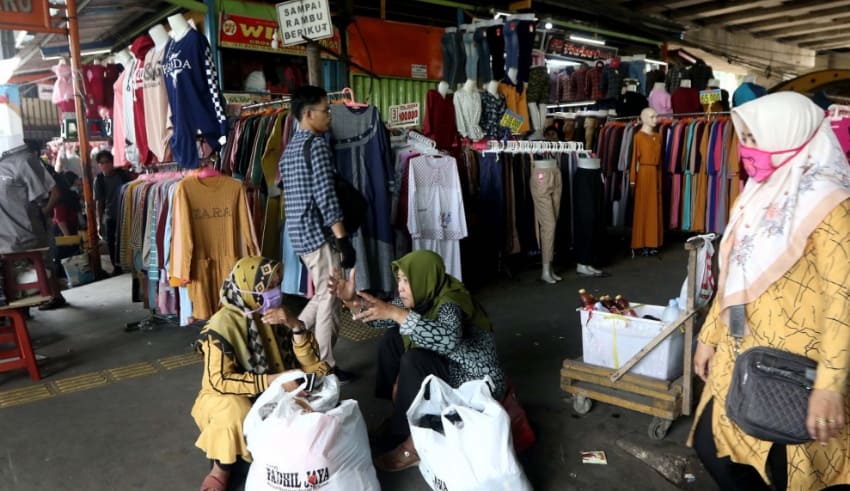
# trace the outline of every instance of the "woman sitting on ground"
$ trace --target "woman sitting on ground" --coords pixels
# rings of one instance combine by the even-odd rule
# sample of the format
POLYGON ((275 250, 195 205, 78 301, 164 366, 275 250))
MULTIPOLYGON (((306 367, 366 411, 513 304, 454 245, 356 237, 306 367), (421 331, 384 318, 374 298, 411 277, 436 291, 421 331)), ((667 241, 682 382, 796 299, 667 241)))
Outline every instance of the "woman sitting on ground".
POLYGON ((355 289, 353 269, 347 281, 337 271, 330 279, 330 289, 354 314, 354 319, 387 329, 379 345, 376 397, 393 400, 393 412, 389 423, 393 443, 401 442, 395 449, 379 457, 375 463, 379 469, 391 472, 403 470, 418 464, 419 458, 411 439, 406 413, 427 375, 434 374, 456 387, 467 381, 490 377, 494 383, 493 396, 500 401, 506 389, 505 377, 499 364, 492 325, 483 309, 473 298, 461 282, 446 273, 442 257, 430 251, 420 250, 411 253, 392 263, 398 282, 398 297, 388 303, 355 289))
MULTIPOLYGON (((222 491, 226 490, 231 466, 239 457, 250 463, 251 459, 242 429, 244 420, 251 407, 253 399, 260 394, 283 372, 294 369, 325 375, 329 370, 329 366, 318 358, 319 348, 313 336, 294 315, 280 305, 281 263, 261 257, 249 257, 238 261, 221 290, 221 308, 208 322, 202 331, 196 346, 204 355, 204 370, 201 387, 191 413, 201 432, 195 443, 212 462, 212 469, 203 482, 201 491, 222 491)), ((286 391, 295 390, 299 385, 294 381, 282 385, 286 391)))

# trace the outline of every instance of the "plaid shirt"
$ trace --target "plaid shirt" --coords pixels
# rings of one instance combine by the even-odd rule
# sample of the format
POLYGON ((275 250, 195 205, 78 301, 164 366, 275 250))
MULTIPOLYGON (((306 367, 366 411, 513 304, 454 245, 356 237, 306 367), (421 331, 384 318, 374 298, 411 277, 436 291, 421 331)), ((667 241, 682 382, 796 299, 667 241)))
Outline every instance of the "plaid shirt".
POLYGON ((343 217, 334 188, 334 178, 335 170, 329 145, 321 135, 316 135, 312 141, 310 171, 304 158, 304 145, 312 133, 307 130, 298 129, 286 147, 279 164, 285 202, 285 214, 287 226, 294 252, 300 256, 317 250, 331 237, 329 229, 335 223, 342 221, 343 217))

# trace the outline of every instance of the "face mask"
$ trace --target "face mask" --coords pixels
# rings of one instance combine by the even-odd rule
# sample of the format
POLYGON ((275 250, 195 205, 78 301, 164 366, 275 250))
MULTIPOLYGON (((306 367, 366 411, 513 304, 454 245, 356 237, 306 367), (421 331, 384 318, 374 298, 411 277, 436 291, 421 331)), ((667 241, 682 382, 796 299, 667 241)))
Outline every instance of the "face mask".
POLYGON ((744 145, 739 143, 739 154, 742 162, 747 173, 755 182, 760 183, 765 181, 777 170, 787 163, 802 151, 811 141, 817 133, 817 128, 814 133, 800 146, 789 150, 771 151, 766 151, 744 145), (792 153, 790 156, 777 165, 774 165, 772 159, 773 155, 785 154, 792 153))
POLYGON ((282 294, 279 288, 275 288, 262 292, 253 292, 255 291, 236 289, 241 292, 259 295, 262 299, 262 301, 258 308, 254 310, 246 312, 246 317, 257 312, 264 314, 270 310, 275 308, 279 308, 282 304, 282 294))

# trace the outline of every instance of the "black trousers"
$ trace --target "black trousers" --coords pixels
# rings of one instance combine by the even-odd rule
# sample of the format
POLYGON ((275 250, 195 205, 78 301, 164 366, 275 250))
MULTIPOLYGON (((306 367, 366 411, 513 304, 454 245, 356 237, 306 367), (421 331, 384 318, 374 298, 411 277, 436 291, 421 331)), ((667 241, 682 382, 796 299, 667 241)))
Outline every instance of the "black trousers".
POLYGON ((694 435, 694 449, 706 469, 721 489, 725 491, 739 490, 744 491, 752 491, 771 490, 784 491, 787 487, 787 457, 785 445, 774 444, 769 452, 767 462, 767 470, 773 482, 773 487, 765 483, 756 469, 750 465, 735 463, 728 457, 718 458, 716 446, 714 441, 711 417, 714 403, 713 399, 706 407, 701 416, 694 435))
POLYGON ((405 351, 402 339, 398 327, 387 329, 379 344, 378 355, 378 366, 376 380, 376 397, 392 400, 393 385, 398 377, 398 387, 391 418, 391 431, 394 437, 400 441, 406 439, 410 433, 406 413, 416 396, 424 379, 429 375, 433 374, 445 380, 448 380, 448 361, 445 357, 427 349, 415 348, 405 351))
POLYGON ((597 264, 600 258, 597 256, 604 232, 602 212, 603 192, 601 174, 601 170, 579 168, 575 171, 574 180, 574 214, 575 234, 574 241, 575 259, 578 264, 591 265, 597 264))
POLYGON ((117 220, 106 219, 104 223, 105 227, 105 239, 107 244, 109 257, 113 266, 118 266, 116 246, 117 230, 117 220))

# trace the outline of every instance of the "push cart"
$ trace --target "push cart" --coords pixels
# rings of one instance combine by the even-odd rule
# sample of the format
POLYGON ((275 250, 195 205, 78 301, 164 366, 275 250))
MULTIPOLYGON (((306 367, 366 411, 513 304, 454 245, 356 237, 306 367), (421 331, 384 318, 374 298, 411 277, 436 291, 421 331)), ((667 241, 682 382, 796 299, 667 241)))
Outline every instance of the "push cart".
POLYGON ((614 369, 586 363, 581 359, 564 359, 561 371, 561 389, 572 395, 573 409, 579 414, 589 413, 593 400, 654 416, 648 428, 648 435, 655 440, 663 440, 676 417, 691 414, 693 381, 691 361, 696 311, 695 304, 697 264, 699 245, 711 235, 691 237, 683 246, 689 252, 687 270, 687 305, 683 314, 660 332, 642 349, 618 369, 614 369), (684 329, 683 356, 683 375, 674 381, 664 380, 627 373, 675 331, 684 329))

